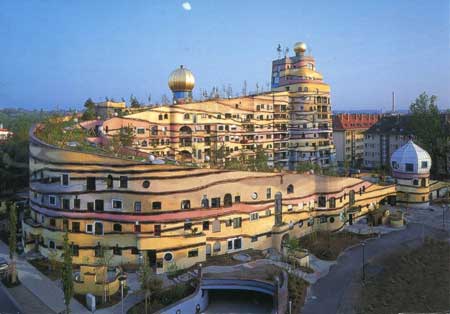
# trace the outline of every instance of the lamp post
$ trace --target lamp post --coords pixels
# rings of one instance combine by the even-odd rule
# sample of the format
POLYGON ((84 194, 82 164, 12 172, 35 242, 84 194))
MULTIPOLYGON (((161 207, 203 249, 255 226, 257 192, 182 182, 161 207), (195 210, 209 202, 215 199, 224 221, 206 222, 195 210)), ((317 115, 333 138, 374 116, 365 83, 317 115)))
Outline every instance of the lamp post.
POLYGON ((124 282, 126 281, 127 277, 125 274, 121 274, 118 278, 119 282, 120 282, 121 290, 121 313, 123 314, 124 312, 123 295, 123 290, 124 282))
POLYGON ((362 250, 362 280, 364 284, 365 281, 365 243, 363 242, 361 242, 362 250))

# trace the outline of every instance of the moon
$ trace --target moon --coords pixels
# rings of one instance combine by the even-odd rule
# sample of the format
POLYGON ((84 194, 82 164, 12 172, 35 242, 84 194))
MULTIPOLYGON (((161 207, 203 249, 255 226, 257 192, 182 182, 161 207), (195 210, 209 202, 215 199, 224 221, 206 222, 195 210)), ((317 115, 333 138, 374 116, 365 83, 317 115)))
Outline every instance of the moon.
POLYGON ((190 11, 192 8, 190 3, 188 2, 183 2, 182 5, 183 9, 187 11, 190 11))

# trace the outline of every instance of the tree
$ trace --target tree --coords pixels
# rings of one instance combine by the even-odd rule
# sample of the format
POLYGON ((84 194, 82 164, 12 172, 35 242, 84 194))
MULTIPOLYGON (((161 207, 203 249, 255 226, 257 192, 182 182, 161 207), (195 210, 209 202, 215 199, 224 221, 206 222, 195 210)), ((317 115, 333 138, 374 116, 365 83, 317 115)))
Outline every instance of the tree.
POLYGON ((88 98, 84 104, 85 110, 82 116, 82 120, 92 120, 96 118, 95 109, 95 104, 92 100, 91 98, 88 98))
POLYGON ((6 206, 8 212, 9 210, 9 233, 10 231, 9 238, 9 254, 11 262, 10 269, 10 280, 11 284, 15 284, 17 280, 17 273, 16 269, 15 258, 17 247, 17 240, 16 236, 17 230, 17 222, 16 209, 11 201, 7 201, 6 206))
POLYGON ((313 169, 316 174, 320 174, 321 172, 321 168, 318 164, 311 162, 301 162, 297 165, 296 169, 297 173, 302 173, 307 172, 313 169))
POLYGON ((431 174, 437 175, 440 169, 446 167, 446 156, 450 149, 449 145, 450 133, 447 125, 442 124, 438 107, 436 103, 437 97, 433 95, 430 98, 424 91, 410 106, 411 117, 410 124, 411 129, 416 138, 416 140, 420 146, 430 153, 432 160, 431 174))
POLYGON ((132 95, 130 97, 130 107, 133 108, 137 108, 141 107, 141 105, 137 99, 137 98, 132 95))
POLYGON ((162 280, 154 275, 151 270, 146 259, 144 259, 144 262, 141 267, 139 279, 140 280, 141 288, 145 294, 144 298, 145 304, 145 314, 148 314, 148 306, 151 301, 151 295, 156 293, 161 290, 162 284, 162 280))
POLYGON ((132 146, 134 138, 134 133, 132 128, 130 127, 123 127, 125 128, 121 128, 119 136, 120 142, 123 147, 127 147, 132 146))
POLYGON ((102 267, 103 275, 103 279, 102 284, 104 293, 103 298, 103 302, 105 303, 108 301, 109 297, 109 292, 107 279, 108 277, 108 270, 110 266, 112 260, 114 256, 112 250, 108 249, 107 247, 102 245, 99 249, 100 249, 100 256, 96 261, 96 265, 100 267, 102 267))
POLYGON ((264 172, 265 171, 270 171, 270 167, 268 165, 268 158, 263 149, 261 148, 257 148, 254 158, 250 160, 250 164, 249 165, 251 169, 251 170, 256 171, 264 172))
POLYGON ((70 313, 70 303, 74 293, 73 282, 72 254, 70 246, 68 240, 68 233, 66 230, 63 240, 63 255, 64 261, 63 259, 62 278, 62 282, 64 294, 64 302, 66 306, 66 313, 70 313))

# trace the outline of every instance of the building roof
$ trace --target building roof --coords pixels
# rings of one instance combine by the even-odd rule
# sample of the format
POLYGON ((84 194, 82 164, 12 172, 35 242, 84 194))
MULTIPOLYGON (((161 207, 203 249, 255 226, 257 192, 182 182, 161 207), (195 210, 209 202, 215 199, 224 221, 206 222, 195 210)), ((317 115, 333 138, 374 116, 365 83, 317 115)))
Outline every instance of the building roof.
POLYGON ((420 174, 429 173, 431 166, 431 158, 427 151, 417 145, 410 139, 406 144, 399 148, 392 154, 391 159, 391 164, 394 172, 411 173, 416 173, 420 174), (406 164, 412 164, 413 168, 409 170, 406 168, 406 164))
POLYGON ((388 133, 390 134, 407 135, 411 135, 413 134, 412 130, 410 126, 410 115, 396 115, 394 116, 384 116, 376 123, 371 126, 365 133, 380 134, 384 134, 388 133))
POLYGON ((337 131, 359 129, 368 129, 377 122, 378 122, 381 117, 381 114, 373 114, 355 113, 349 114, 351 113, 344 113, 333 115, 333 130, 337 131))

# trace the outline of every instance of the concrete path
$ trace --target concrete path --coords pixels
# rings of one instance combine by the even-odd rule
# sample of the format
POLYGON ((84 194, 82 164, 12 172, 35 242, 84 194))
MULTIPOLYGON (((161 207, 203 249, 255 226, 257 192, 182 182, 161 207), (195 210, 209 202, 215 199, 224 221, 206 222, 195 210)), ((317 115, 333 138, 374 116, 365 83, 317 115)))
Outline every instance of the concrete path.
POLYGON ((3 286, 3 285, 0 281, 0 313, 9 314, 26 314, 26 313, 11 295, 7 288, 3 286))
MULTIPOLYGON (((24 259, 18 258, 16 261, 16 265, 20 282, 34 295, 38 298, 55 313, 59 313, 65 310, 64 297, 63 291, 57 287, 55 283, 41 273, 33 266, 24 259)), ((88 314, 89 313, 84 306, 74 299, 72 299, 71 305, 72 313, 88 314)), ((9 261, 9 247, 0 240, 0 255, 9 261)))
MULTIPOLYGON (((358 245, 346 251, 338 257, 337 263, 332 267, 328 275, 318 280, 310 289, 306 303, 301 312, 303 314, 319 314, 342 313, 349 314, 354 311, 355 300, 348 291, 356 288, 362 265, 362 246, 358 245)), ((367 240, 364 248, 365 252, 365 263, 369 263, 374 259, 389 255, 404 247, 414 247, 421 244, 423 237, 432 236, 443 239, 447 239, 449 235, 448 231, 441 230, 425 225, 410 223, 404 231, 390 233, 378 238, 367 240)))

